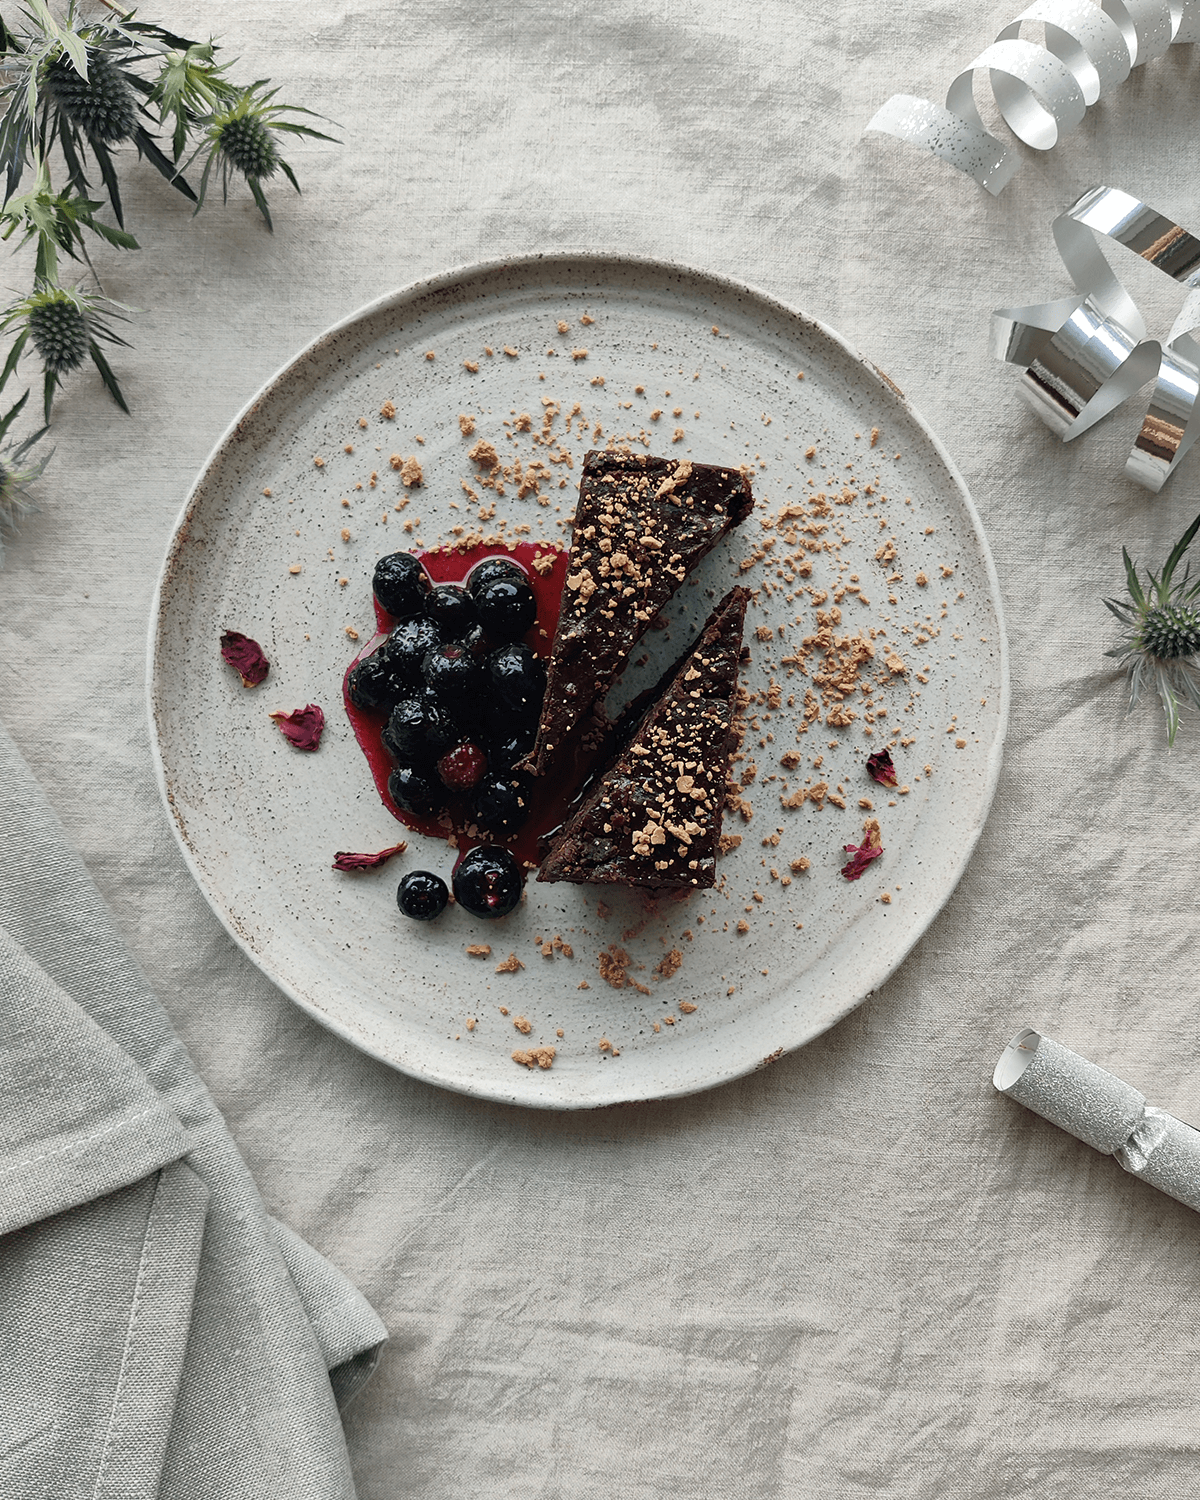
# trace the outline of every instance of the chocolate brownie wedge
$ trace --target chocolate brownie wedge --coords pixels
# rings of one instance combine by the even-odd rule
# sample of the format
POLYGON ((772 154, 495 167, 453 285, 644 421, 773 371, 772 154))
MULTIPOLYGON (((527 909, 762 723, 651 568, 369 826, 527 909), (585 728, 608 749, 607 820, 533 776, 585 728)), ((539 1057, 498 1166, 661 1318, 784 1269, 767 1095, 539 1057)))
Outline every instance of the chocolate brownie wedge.
POLYGON ((754 506, 749 483, 738 469, 608 451, 591 451, 585 454, 573 530, 571 565, 564 583, 559 621, 548 665, 548 682, 536 742, 524 768, 544 775, 555 755, 601 704, 652 621, 692 570, 726 532, 746 518, 754 506))
POLYGON ((739 738, 735 723, 739 663, 748 590, 737 586, 721 601, 661 697, 650 707, 633 737, 599 777, 577 811, 569 817, 537 874, 540 882, 613 883, 649 888, 710 887, 715 883, 716 853, 722 825, 729 761, 739 738))

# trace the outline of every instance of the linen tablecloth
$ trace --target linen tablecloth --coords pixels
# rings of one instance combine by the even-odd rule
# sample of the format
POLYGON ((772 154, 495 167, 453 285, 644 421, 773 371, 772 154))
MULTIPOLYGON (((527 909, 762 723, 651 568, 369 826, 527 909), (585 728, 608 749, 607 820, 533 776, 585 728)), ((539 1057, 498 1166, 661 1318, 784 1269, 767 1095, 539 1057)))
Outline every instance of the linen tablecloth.
MULTIPOLYGON (((377 1377, 348 1414, 351 1457, 363 1500, 485 1495, 593 1500, 725 1496, 819 1499, 1178 1497, 1195 1489, 1200 1218, 992 1092, 990 1069, 1009 1035, 1027 1021, 1119 1074, 1181 1119, 1200 1120, 1195 1001, 1198 721, 1187 722, 1170 757, 1156 705, 1126 718, 1101 596, 1121 587, 1120 545, 1156 564, 1200 507, 1197 458, 1155 499, 1121 477, 1140 412, 1132 406, 1074 445, 1061 447, 1025 408, 986 345, 989 310, 1068 292, 1048 222, 1084 189, 1103 180, 1200 226, 1193 156, 1200 49, 1181 46, 1136 73, 1049 156, 1032 159, 999 200, 935 161, 860 130, 893 91, 935 96, 1020 7, 990 3, 874 7, 842 1, 612 0, 608 3, 341 0, 322 6, 216 0, 153 13, 184 32, 220 31, 246 71, 336 120, 343 144, 294 147, 304 198, 277 189, 273 239, 242 191, 197 218, 152 172, 127 197, 142 253, 98 260, 108 293, 140 308, 120 368, 134 418, 119 415, 90 374, 72 379, 56 411, 57 456, 0 581, 0 715, 31 762, 231 1126, 272 1210, 354 1277, 392 1333, 377 1377), (210 446, 243 401, 311 336, 379 293, 457 263, 560 246, 640 252, 742 277, 831 324, 881 366, 931 420, 969 483, 997 559, 1012 650, 1012 715, 1001 788, 972 864, 951 902, 894 978, 830 1033, 754 1077, 694 1099, 580 1116, 536 1115, 434 1091, 358 1054, 304 1017, 233 947, 186 871, 157 799, 143 706, 144 627, 156 573, 182 497, 210 446)), ((1133 269, 1126 282, 1165 332, 1178 291, 1133 269)))

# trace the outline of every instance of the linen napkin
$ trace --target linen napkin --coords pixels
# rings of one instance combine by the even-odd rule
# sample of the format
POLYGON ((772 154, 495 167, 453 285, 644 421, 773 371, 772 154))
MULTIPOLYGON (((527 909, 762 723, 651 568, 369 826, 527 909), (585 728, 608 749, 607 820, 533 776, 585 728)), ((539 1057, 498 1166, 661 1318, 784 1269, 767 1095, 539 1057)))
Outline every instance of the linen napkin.
POLYGON ((387 1332, 358 1290, 292 1231, 270 1219, 232 1138, 160 1004, 120 941, 111 916, 28 767, 0 725, 0 1495, 4 1499, 123 1500, 346 1500, 354 1491, 338 1410, 370 1376, 387 1332))

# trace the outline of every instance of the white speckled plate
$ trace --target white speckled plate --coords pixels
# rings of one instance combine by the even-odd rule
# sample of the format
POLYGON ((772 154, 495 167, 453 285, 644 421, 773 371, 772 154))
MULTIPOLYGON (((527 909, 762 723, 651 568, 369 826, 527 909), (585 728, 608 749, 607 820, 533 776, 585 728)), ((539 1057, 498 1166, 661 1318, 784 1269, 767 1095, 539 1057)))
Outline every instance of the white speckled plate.
POLYGON ((1006 650, 994 566, 966 488, 938 441, 889 380, 824 327, 748 287, 678 266, 609 256, 562 255, 456 270, 384 298, 330 330, 277 375, 228 429, 188 496, 164 565, 150 625, 149 707, 162 789, 187 861, 217 914, 243 949, 304 1009, 355 1045, 411 1074, 470 1094, 539 1107, 578 1108, 686 1094, 732 1079, 808 1041, 845 1015, 895 969, 954 889, 977 840, 996 786, 1007 712, 1006 650), (434 924, 400 918, 393 898, 401 874, 422 867, 450 874, 446 845, 411 835, 407 852, 376 872, 346 876, 330 869, 335 850, 379 850, 404 834, 381 804, 341 706, 341 676, 357 649, 345 627, 371 634, 370 573, 379 554, 480 523, 463 479, 497 512, 482 528, 527 526, 530 539, 562 540, 584 449, 644 432, 652 451, 712 463, 753 465, 758 509, 679 592, 670 629, 651 634, 654 672, 737 577, 759 591, 746 621, 754 658, 742 677, 752 695, 780 683, 785 701, 746 740, 750 820, 725 815, 743 843, 720 862, 721 887, 652 909, 635 893, 529 883, 525 903, 506 920, 485 924, 452 907, 434 924), (849 727, 801 729, 807 677, 782 661, 816 625, 811 589, 833 590, 841 580, 843 632, 876 629, 875 712, 857 695, 849 727), (516 419, 527 411, 538 431, 547 398, 577 418, 541 498, 482 490, 466 450, 482 435, 508 460, 547 456, 516 419), (840 551, 813 553, 809 578, 779 561, 796 548, 760 524, 792 499, 853 493, 829 518, 840 551), (219 657, 219 634, 232 628, 260 640, 272 663, 268 681, 249 692, 219 657), (290 749, 267 714, 311 702, 324 706, 329 726, 316 755, 290 749), (862 839, 862 797, 872 801, 886 851, 856 884, 842 879, 843 845, 862 839), (898 728, 907 742, 894 748, 905 796, 872 783, 864 759, 898 728), (632 984, 616 989, 600 977, 598 956, 616 943, 629 955, 632 984), (820 779, 841 799, 784 808, 781 797, 820 779), (557 1048, 552 1069, 525 1069, 510 1054, 536 1044, 557 1048), (410 493, 388 460, 418 454, 425 482, 410 493), (559 934, 573 952, 543 957, 539 944, 559 934), (656 972, 672 948, 683 955, 673 976, 656 972), (889 674, 882 659, 896 650, 908 671, 889 674), (474 435, 460 433, 459 413, 475 417, 474 435), (511 952, 525 968, 495 972, 511 952), (893 537, 896 557, 875 558, 893 537))

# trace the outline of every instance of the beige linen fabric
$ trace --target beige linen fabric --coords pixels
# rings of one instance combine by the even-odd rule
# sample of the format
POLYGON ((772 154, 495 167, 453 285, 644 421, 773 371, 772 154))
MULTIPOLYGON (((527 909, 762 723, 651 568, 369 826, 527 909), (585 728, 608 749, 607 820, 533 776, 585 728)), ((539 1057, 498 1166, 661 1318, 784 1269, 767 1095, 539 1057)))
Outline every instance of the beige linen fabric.
MULTIPOLYGON (((1172 1500, 1196 1489, 1200 1218, 992 1092, 989 1072, 1008 1036, 1027 1021, 1119 1074, 1181 1118, 1199 1122, 1195 817, 1200 722, 1187 722, 1170 757, 1155 707, 1128 718, 1106 649, 1116 634, 1099 598, 1120 588, 1119 545, 1155 563, 1200 507, 1198 457, 1155 499, 1120 475, 1141 412, 1131 406, 1073 446, 1061 447, 1025 408, 986 344, 990 308, 1068 292, 1048 222, 1083 189, 1104 180, 1200 226, 1193 157, 1200 49, 1183 46, 1138 71, 1049 157, 1033 158, 998 201, 936 161, 860 130, 897 89, 933 97, 1021 6, 991 3, 868 6, 841 0, 610 0, 606 3, 344 0, 305 8, 273 0, 172 5, 177 28, 221 32, 247 71, 339 121, 343 145, 294 148, 304 198, 276 189, 273 239, 241 191, 195 220, 152 173, 127 198, 142 255, 99 259, 109 292, 146 310, 118 362, 136 416, 121 418, 90 375, 72 380, 60 403, 45 502, 0 573, 0 714, 36 769, 232 1127, 272 1210, 353 1276, 393 1333, 378 1374, 349 1414, 350 1453, 363 1500, 596 1500, 737 1495, 752 1500, 1095 1500, 1117 1494, 1172 1500), (186 486, 234 411, 308 338, 377 294, 456 263, 565 245, 672 257, 754 282, 833 325, 889 373, 933 423, 971 487, 997 559, 1013 652, 1010 742, 994 811, 959 891, 896 976, 833 1032, 753 1078, 694 1099, 579 1117, 534 1115, 436 1092, 359 1055, 304 1018, 231 945, 184 868, 157 800, 143 708, 143 634, 155 575, 186 486)), ((1179 290, 1134 266, 1126 282, 1165 331, 1179 290)))

